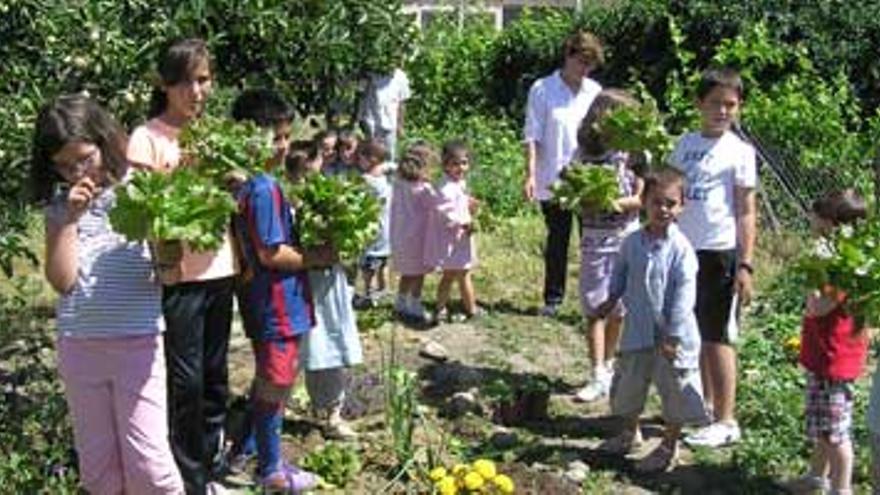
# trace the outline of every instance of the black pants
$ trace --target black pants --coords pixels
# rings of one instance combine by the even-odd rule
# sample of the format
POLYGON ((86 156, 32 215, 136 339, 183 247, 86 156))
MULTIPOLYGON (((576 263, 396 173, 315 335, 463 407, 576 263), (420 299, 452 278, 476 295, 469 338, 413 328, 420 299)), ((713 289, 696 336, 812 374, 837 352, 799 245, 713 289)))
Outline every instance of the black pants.
POLYGON ((187 495, 203 495, 218 463, 228 395, 227 355, 232 314, 233 279, 231 277, 201 282, 192 282, 163 287, 163 311, 166 322, 165 345, 168 373, 168 399, 171 449, 185 483, 187 495))
POLYGON ((547 200, 540 203, 547 231, 547 238, 544 253, 545 271, 544 290, 543 295, 545 304, 552 304, 557 305, 562 303, 565 293, 568 251, 573 215, 570 211, 563 209, 547 200))

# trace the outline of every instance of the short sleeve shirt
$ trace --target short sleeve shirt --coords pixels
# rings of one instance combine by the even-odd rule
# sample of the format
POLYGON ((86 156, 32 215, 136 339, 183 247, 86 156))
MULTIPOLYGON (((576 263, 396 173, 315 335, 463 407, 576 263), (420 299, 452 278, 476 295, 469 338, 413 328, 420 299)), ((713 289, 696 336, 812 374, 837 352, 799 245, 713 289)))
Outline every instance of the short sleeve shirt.
POLYGON ((395 69, 391 74, 383 75, 375 75, 371 77, 365 101, 365 107, 363 111, 363 117, 373 132, 380 130, 388 132, 396 130, 398 126, 398 114, 401 104, 412 96, 409 79, 401 69, 395 69))
MULTIPOLYGON (((109 212, 115 203, 115 189, 107 188, 97 196, 78 220, 76 227, 77 274, 73 289, 59 298, 57 306, 57 328, 62 335, 72 337, 116 337, 155 334, 165 329, 161 305, 161 287, 154 275, 150 254, 145 242, 129 242, 120 234, 113 230, 109 221, 109 212)), ((55 198, 46 211, 47 223, 56 223, 65 210, 64 197, 55 198)))
POLYGON ((242 253, 246 263, 253 271, 253 276, 241 292, 241 308, 246 332, 251 339, 262 341, 283 340, 309 331, 314 324, 314 315, 306 270, 286 271, 265 268, 259 261, 258 249, 283 245, 294 246, 298 245, 298 238, 294 229, 292 211, 277 182, 267 174, 259 174, 244 184, 238 194, 239 211, 235 219, 235 227, 240 240, 242 253))
MULTIPOLYGON (((170 126, 159 119, 155 118, 134 130, 130 138, 127 151, 127 158, 135 167, 146 168, 162 172, 171 171, 179 165, 181 154, 178 138, 181 129, 170 126)), ((184 253, 181 265, 181 282, 210 280, 232 276, 237 272, 231 238, 227 230, 220 248, 214 252, 197 252, 184 245, 184 253)))
POLYGON ((671 163, 686 175, 687 182, 686 201, 683 212, 678 220, 679 227, 697 250, 727 250, 736 248, 737 238, 735 200, 735 187, 755 188, 757 184, 756 160, 754 148, 731 132, 727 132, 716 138, 705 137, 698 132, 687 133, 680 139, 671 158, 671 163))
POLYGON ((536 143, 536 198, 544 202, 552 197, 548 187, 557 180, 561 170, 571 163, 577 149, 577 131, 590 106, 602 88, 596 81, 588 78, 583 79, 579 92, 575 93, 564 83, 558 70, 551 75, 536 81, 529 91, 525 118, 524 141, 536 143))

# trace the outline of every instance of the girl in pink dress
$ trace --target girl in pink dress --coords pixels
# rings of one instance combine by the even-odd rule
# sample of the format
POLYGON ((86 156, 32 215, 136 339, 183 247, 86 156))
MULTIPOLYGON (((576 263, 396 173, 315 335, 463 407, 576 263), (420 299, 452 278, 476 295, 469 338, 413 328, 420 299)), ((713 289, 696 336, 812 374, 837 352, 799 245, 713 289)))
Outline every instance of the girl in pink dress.
POLYGON ((476 316, 478 310, 470 271, 476 266, 476 252, 473 239, 473 214, 477 205, 476 200, 468 194, 465 179, 471 160, 470 150, 463 141, 450 141, 443 146, 442 163, 444 175, 436 185, 437 195, 436 204, 429 217, 427 233, 425 240, 425 264, 442 268, 442 277, 439 283, 436 301, 437 305, 437 321, 449 319, 447 307, 451 287, 454 282, 458 282, 466 318, 476 316))
POLYGON ((435 203, 435 191, 428 179, 428 171, 433 153, 426 149, 410 149, 398 164, 397 176, 393 186, 390 217, 390 233, 392 260, 392 266, 400 275, 397 298, 395 304, 395 312, 403 319, 420 325, 428 323, 431 319, 421 301, 421 292, 425 274, 433 268, 425 264, 424 250, 426 229, 429 215, 435 203))

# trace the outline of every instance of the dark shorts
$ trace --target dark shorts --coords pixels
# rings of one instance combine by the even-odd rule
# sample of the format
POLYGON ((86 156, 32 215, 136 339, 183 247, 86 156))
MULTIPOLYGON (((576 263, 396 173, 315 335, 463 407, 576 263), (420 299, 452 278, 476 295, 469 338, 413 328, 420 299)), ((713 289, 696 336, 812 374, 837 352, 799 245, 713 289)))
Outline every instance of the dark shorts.
POLYGON ((279 387, 288 387, 293 385, 297 374, 299 345, 298 338, 291 338, 277 341, 252 341, 255 359, 255 375, 266 382, 279 387))
POLYGON ((736 282, 737 261, 736 250, 715 251, 705 250, 697 251, 699 266, 697 278, 696 315, 702 341, 707 342, 725 344, 734 344, 738 331, 739 306, 736 294, 736 282))
POLYGON ((359 264, 360 269, 364 271, 376 272, 381 270, 387 265, 388 257, 386 256, 372 256, 366 255, 361 257, 359 264))

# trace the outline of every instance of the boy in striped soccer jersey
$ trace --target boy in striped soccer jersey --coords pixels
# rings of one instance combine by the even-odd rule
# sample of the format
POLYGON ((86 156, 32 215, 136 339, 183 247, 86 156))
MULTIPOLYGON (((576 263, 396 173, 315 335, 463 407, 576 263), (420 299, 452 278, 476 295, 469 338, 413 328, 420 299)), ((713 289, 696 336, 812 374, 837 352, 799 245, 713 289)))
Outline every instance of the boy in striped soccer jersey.
POLYGON ((300 337, 314 326, 314 317, 306 270, 311 267, 330 265, 336 256, 329 248, 306 252, 300 248, 290 206, 277 182, 269 173, 276 166, 283 163, 289 146, 291 112, 287 104, 275 93, 265 90, 250 90, 240 94, 233 107, 233 117, 237 120, 250 120, 262 127, 274 129, 275 155, 265 165, 264 171, 248 179, 237 191, 239 210, 234 222, 243 264, 239 301, 246 333, 252 342, 255 360, 255 375, 252 387, 253 423, 258 453, 258 477, 264 490, 297 493, 312 488, 316 483, 315 476, 283 462, 280 445, 280 434, 284 405, 296 377, 300 337))

